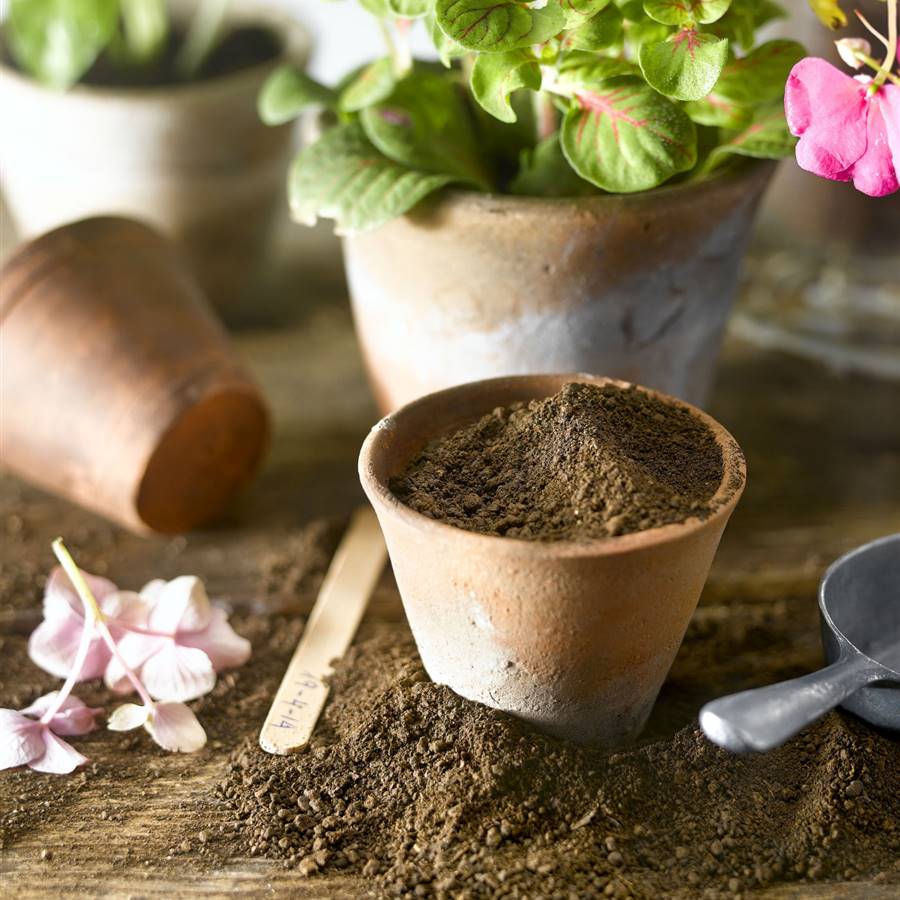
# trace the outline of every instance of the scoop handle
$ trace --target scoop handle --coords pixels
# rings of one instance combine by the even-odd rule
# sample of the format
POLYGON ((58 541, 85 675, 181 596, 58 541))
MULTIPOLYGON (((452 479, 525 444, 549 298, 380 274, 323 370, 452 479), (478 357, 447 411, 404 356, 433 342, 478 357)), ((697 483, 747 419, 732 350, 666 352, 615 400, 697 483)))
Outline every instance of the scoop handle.
POLYGON ((878 674, 863 656, 844 656, 833 664, 814 673, 765 687, 745 691, 717 699, 705 705, 700 711, 700 724, 707 737, 718 745, 737 752, 770 750, 778 746, 840 703, 860 688, 878 678, 878 674))

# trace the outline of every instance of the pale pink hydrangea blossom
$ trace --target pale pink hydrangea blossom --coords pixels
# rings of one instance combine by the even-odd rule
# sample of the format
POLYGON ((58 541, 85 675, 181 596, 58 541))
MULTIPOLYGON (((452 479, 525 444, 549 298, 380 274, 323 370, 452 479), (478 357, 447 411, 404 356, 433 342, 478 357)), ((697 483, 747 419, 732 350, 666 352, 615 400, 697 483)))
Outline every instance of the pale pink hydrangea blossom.
POLYGON ((140 593, 120 591, 109 580, 83 573, 77 568, 60 540, 53 547, 63 566, 52 573, 44 595, 44 619, 29 640, 29 654, 34 662, 50 673, 67 679, 60 691, 47 694, 23 710, 0 709, 0 769, 24 765, 43 772, 68 773, 88 759, 58 737, 84 734, 96 727, 95 718, 103 710, 89 708, 70 692, 78 681, 102 677, 117 693, 136 691, 142 703, 122 705, 109 716, 108 729, 122 731, 143 726, 159 745, 171 751, 193 752, 206 744, 205 731, 184 701, 200 697, 213 688, 218 670, 242 665, 250 657, 250 643, 236 634, 228 623, 226 613, 211 604, 201 581, 192 576, 150 582, 140 593))

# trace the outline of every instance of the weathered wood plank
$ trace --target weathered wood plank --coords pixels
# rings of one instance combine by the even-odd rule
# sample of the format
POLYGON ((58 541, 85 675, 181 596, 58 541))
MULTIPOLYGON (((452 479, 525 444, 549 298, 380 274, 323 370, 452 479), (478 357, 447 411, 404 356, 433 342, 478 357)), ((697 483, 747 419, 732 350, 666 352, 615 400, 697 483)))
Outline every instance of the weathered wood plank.
MULTIPOLYGON (((305 311, 295 328, 275 333, 243 336, 239 343, 270 396, 277 422, 275 443, 264 472, 227 521, 215 529, 178 539, 136 538, 5 476, 0 479, 0 646, 19 647, 37 620, 41 578, 52 563, 48 541, 62 532, 86 569, 109 558, 108 575, 126 585, 137 586, 150 577, 195 572, 207 579, 211 593, 243 609, 289 608, 299 615, 308 612, 321 572, 298 573, 296 591, 278 591, 277 582, 307 538, 302 526, 324 515, 339 520, 363 499, 354 474, 357 449, 374 416, 346 312, 323 305, 305 311)), ((814 605, 815 587, 824 565, 845 549, 900 527, 900 423, 896 415, 897 385, 834 377, 816 366, 730 344, 712 409, 744 445, 750 464, 749 487, 727 533, 702 602, 701 615, 718 615, 733 596, 762 605, 785 598, 814 605)), ((366 886, 352 878, 320 878, 307 882, 271 861, 236 859, 212 873, 199 871, 187 851, 169 855, 173 839, 196 824, 199 809, 215 829, 227 826, 228 813, 214 802, 212 789, 239 734, 215 735, 208 749, 195 757, 167 756, 141 746, 142 774, 114 777, 123 749, 107 739, 93 741, 89 750, 99 772, 59 781, 58 798, 40 809, 39 823, 8 839, 0 854, 0 894, 9 897, 170 897, 184 894, 319 897, 358 896, 366 886), (127 801, 139 793, 139 808, 127 801)), ((896 886, 852 883, 821 885, 799 883, 765 891, 767 898, 884 898, 896 896, 896 886)), ((381 622, 402 623, 402 610, 389 577, 374 597, 363 628, 381 622)), ((27 779, 0 776, 0 813, 30 803, 27 779)), ((264 678, 240 697, 271 692, 275 685, 264 678)), ((1 702, 31 686, 5 687, 1 702)), ((240 731, 250 735, 261 723, 251 719, 240 731)))

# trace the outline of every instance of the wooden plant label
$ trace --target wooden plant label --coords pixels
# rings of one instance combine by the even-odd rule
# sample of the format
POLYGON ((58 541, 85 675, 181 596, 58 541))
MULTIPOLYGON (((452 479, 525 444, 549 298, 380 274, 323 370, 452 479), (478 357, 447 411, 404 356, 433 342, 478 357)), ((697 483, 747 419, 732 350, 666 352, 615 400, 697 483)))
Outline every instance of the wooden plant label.
POLYGON ((311 736, 327 698, 329 688, 326 680, 332 672, 332 662, 342 657, 350 645, 385 562, 386 549, 377 519, 373 511, 367 507, 356 511, 329 568, 303 634, 282 681, 261 731, 259 742, 264 751, 276 754, 288 754, 304 746, 311 736))

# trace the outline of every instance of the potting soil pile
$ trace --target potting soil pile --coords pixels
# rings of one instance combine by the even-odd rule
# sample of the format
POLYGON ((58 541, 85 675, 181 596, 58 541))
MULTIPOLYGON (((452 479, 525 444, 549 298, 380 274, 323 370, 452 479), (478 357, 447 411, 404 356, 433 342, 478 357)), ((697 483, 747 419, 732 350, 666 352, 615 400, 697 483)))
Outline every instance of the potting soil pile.
MULTIPOLYGON (((355 647, 335 671, 331 700, 310 750, 294 758, 266 756, 250 739, 233 754, 229 772, 217 790, 238 816, 231 851, 276 858, 305 877, 354 872, 364 876, 370 896, 581 898, 601 895, 633 898, 731 896, 778 881, 864 879, 899 883, 900 861, 900 746, 849 716, 834 713, 787 746, 763 756, 734 756, 710 744, 694 726, 684 727, 671 737, 611 754, 571 745, 534 732, 509 716, 463 699, 427 679, 410 639, 390 630, 355 647)), ((702 652, 694 665, 709 667, 710 659, 702 652)))
POLYGON ((391 480, 391 490, 405 503, 428 516, 475 532, 536 540, 584 540, 626 534, 711 514, 710 501, 723 479, 723 456, 711 431, 685 408, 666 403, 638 389, 571 383, 551 398, 497 409, 475 423, 429 444, 400 477, 391 480))

